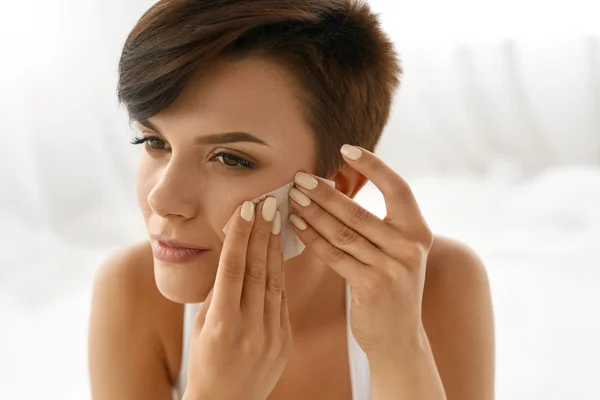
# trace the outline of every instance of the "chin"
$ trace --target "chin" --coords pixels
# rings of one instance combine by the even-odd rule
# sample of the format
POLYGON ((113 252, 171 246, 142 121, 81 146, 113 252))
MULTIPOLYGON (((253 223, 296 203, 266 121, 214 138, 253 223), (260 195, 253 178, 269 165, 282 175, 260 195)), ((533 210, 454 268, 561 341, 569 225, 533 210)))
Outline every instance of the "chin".
POLYGON ((163 296, 171 301, 178 303, 199 303, 204 301, 214 284, 216 275, 217 265, 207 265, 207 263, 197 264, 173 264, 161 262, 155 259, 154 264, 154 272, 156 284, 158 289, 163 296))

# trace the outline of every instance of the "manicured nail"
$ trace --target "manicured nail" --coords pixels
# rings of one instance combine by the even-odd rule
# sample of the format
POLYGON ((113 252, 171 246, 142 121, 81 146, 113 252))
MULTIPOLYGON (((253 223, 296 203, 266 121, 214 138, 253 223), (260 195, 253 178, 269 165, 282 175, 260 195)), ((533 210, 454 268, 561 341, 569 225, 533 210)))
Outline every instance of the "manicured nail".
POLYGON ((244 220, 249 221, 253 220, 255 204, 250 201, 245 201, 241 209, 241 216, 244 220))
POLYGON ((277 206, 276 199, 272 197, 268 197, 264 202, 263 204, 262 211, 262 216, 265 221, 270 222, 272 221, 275 216, 275 214, 277 210, 277 206))
POLYGON ((353 146, 347 144, 343 145, 341 149, 341 153, 346 157, 352 160, 356 160, 360 158, 362 154, 361 150, 354 146, 353 146))
POLYGON ((312 190, 316 188, 318 185, 318 181, 312 176, 308 174, 301 172, 297 172, 294 179, 295 183, 304 188, 308 190, 312 190))
POLYGON ((298 190, 294 188, 291 188, 289 193, 291 198, 301 206, 305 207, 309 205, 310 205, 311 201, 310 198, 303 193, 298 190))
POLYGON ((293 225, 300 230, 304 231, 305 230, 307 229, 307 223, 300 217, 295 214, 291 214, 289 218, 293 225))
POLYGON ((276 211, 276 213, 272 228, 272 234, 277 235, 280 233, 281 229, 281 219, 280 212, 278 211, 276 211))

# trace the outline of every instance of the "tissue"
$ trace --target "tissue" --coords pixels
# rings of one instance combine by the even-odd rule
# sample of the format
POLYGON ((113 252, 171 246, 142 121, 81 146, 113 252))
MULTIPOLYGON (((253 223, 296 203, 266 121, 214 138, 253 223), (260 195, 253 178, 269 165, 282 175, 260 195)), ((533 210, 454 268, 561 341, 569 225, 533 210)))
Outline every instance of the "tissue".
MULTIPOLYGON (((291 209, 289 193, 290 189, 294 186, 294 181, 273 191, 265 193, 251 201, 256 204, 270 196, 275 198, 277 202, 277 207, 281 216, 281 227, 283 258, 284 261, 297 256, 304 250, 305 246, 295 232, 289 220, 291 209)), ((319 180, 335 188, 335 182, 333 181, 319 178, 319 180)), ((226 234, 231 221, 231 217, 223 229, 223 232, 226 234)))

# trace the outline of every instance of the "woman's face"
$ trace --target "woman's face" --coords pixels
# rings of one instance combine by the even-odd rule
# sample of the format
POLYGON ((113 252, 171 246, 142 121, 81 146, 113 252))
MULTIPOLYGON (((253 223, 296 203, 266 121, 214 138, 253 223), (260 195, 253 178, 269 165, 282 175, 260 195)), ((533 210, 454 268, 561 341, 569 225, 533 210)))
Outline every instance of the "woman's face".
POLYGON ((140 137, 148 138, 140 155, 137 193, 149 235, 167 240, 182 242, 210 250, 189 262, 169 262, 154 260, 155 278, 159 289, 165 297, 177 302, 202 302, 213 285, 224 236, 222 230, 236 208, 242 203, 291 182, 297 171, 312 172, 315 164, 314 137, 303 120, 291 75, 280 66, 258 58, 248 58, 237 61, 222 62, 204 74, 193 77, 180 96, 171 106, 149 119, 150 128, 138 123, 140 137))

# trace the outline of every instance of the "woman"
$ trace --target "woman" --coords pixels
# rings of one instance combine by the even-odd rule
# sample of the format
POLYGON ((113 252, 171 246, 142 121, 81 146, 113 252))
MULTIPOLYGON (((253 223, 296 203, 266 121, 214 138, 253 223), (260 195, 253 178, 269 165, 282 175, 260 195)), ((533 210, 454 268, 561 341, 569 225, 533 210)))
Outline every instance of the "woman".
POLYGON ((401 71, 391 44, 367 5, 347 0, 161 0, 142 17, 127 39, 120 62, 118 95, 140 132, 134 143, 141 144, 137 192, 150 240, 127 248, 107 260, 96 278, 90 331, 90 370, 93 399, 170 399, 173 393, 187 400, 390 399, 493 399, 494 370, 493 325, 489 288, 484 268, 472 251, 456 241, 432 235, 406 182, 371 153, 382 133, 401 71), (299 256, 282 261, 281 215, 272 197, 255 204, 248 201, 293 181, 290 222, 306 248, 299 256), (387 217, 380 221, 351 200, 369 179, 384 193, 387 217), (314 177, 335 181, 334 189, 314 177), (230 221, 227 236, 222 228, 230 221))

